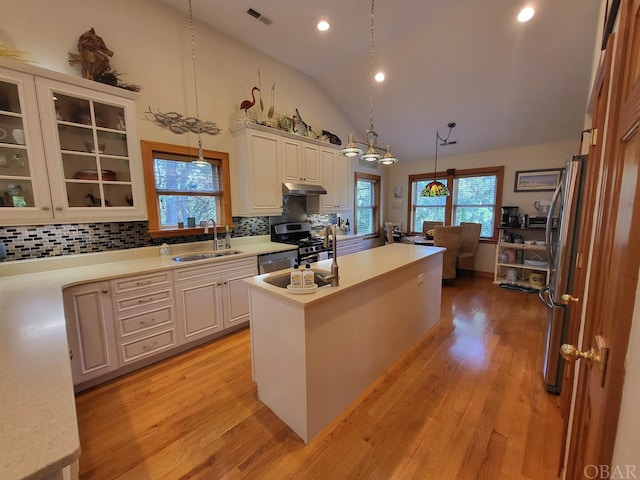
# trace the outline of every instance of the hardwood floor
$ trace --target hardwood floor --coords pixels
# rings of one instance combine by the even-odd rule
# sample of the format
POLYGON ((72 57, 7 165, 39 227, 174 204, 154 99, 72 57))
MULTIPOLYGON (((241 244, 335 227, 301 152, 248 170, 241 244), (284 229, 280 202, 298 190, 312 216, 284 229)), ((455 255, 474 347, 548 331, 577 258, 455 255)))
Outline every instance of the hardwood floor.
POLYGON ((349 410, 307 446, 257 398, 255 385, 251 379, 250 339, 247 329, 77 395, 77 406, 82 452, 80 463, 81 479, 261 479, 367 480, 408 479, 557 479, 562 426, 556 397, 545 392, 540 378, 545 309, 535 295, 501 289, 485 278, 459 278, 455 286, 443 286, 442 321, 368 389, 349 410))

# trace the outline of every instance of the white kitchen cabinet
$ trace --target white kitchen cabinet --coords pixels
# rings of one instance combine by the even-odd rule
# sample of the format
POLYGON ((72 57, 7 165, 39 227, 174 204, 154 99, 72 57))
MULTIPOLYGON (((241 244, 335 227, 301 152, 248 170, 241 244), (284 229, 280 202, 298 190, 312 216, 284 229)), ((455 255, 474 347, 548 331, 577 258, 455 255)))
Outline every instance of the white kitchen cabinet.
POLYGON ((176 270, 175 279, 176 304, 177 310, 179 343, 187 343, 208 336, 240 323, 248 322, 249 318, 248 299, 248 288, 241 279, 258 274, 256 257, 253 257, 181 268, 176 270))
POLYGON ((0 59, 0 224, 7 225, 85 221, 112 221, 146 219, 143 177, 136 131, 135 94, 128 91, 18 63, 0 59))
POLYGON ((319 149, 317 145, 283 136, 282 140, 283 172, 283 181, 288 182, 312 184, 320 184, 320 172, 319 149))
POLYGON ((253 276, 258 275, 258 270, 255 264, 250 267, 239 268, 222 275, 223 313, 224 328, 228 328, 235 325, 248 322, 250 314, 249 299, 249 285, 242 279, 253 276))
POLYGON ((337 150, 329 147, 320 147, 321 171, 321 184, 327 191, 327 195, 320 195, 320 211, 324 213, 330 213, 351 210, 351 197, 350 193, 351 177, 350 158, 341 156, 337 150))
POLYGON ((231 163, 232 197, 232 208, 234 216, 265 216, 282 214, 282 171, 281 140, 280 136, 254 128, 244 123, 237 123, 230 128, 234 137, 237 155, 231 163))
POLYGON ((109 282, 111 287, 116 335, 120 367, 141 360, 177 346, 176 324, 174 302, 173 279, 171 270, 157 272, 118 278, 109 282))
POLYGON ((91 283, 70 287, 64 290, 63 295, 73 379, 74 384, 78 384, 113 371, 119 367, 116 351, 116 344, 109 281, 91 283))

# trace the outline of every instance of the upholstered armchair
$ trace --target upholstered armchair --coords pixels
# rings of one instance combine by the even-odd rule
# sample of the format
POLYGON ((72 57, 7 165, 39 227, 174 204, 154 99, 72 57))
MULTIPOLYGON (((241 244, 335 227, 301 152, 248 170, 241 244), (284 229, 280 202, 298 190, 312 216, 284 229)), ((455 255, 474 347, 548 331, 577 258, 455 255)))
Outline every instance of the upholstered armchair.
POLYGON ((434 226, 434 246, 444 247, 448 250, 444 253, 443 264, 443 269, 442 276, 443 280, 456 279, 456 261, 460 246, 463 228, 459 226, 434 226))
POLYGON ((460 248, 457 257, 457 268, 463 270, 474 270, 475 257, 479 243, 482 225, 481 223, 461 222, 460 225, 462 228, 462 234, 460 248))

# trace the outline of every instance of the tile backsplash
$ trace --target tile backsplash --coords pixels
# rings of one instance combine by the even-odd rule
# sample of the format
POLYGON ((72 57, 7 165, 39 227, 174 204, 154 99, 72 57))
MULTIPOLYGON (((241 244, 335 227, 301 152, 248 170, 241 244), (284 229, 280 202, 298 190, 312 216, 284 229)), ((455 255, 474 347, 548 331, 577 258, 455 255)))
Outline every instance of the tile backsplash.
MULTIPOLYGON (((0 241, 6 248, 6 261, 42 258, 57 256, 118 250, 158 245, 164 243, 172 244, 203 241, 211 239, 211 235, 198 235, 153 239, 147 234, 148 226, 146 221, 42 225, 24 226, 0 226, 0 241)), ((336 214, 307 214, 300 210, 299 206, 293 201, 290 205, 285 205, 283 216, 273 217, 233 217, 232 237, 243 237, 270 234, 270 225, 288 221, 308 221, 313 225, 322 225, 336 222, 336 214)))
MULTIPOLYGON (((19 226, 0 227, 0 240, 5 246, 8 261, 117 250, 158 245, 165 243, 171 244, 203 241, 211 238, 211 235, 197 235, 157 239, 153 239, 147 234, 148 226, 147 221, 135 221, 131 222, 121 222, 19 226)), ((233 217, 234 228, 230 234, 234 237, 269 234, 269 217, 233 217)))

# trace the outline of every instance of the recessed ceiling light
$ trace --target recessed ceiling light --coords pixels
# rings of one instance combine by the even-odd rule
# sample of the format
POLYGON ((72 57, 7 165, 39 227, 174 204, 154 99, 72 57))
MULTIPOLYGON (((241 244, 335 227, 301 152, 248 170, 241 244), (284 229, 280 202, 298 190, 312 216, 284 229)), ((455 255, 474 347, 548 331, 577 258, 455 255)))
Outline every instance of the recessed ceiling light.
POLYGON ((385 78, 385 74, 383 72, 379 72, 375 74, 375 80, 379 82, 383 82, 385 78))
POLYGON ((318 30, 323 31, 325 31, 329 29, 330 28, 330 24, 327 21, 323 20, 317 24, 317 26, 318 30))
POLYGON ((519 22, 526 22, 530 20, 534 15, 535 14, 535 10, 531 7, 527 6, 520 11, 517 18, 519 22))

